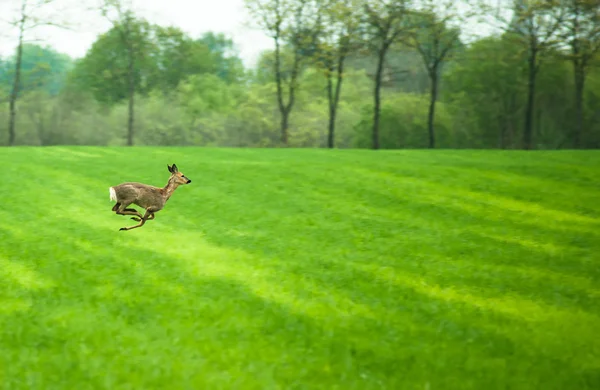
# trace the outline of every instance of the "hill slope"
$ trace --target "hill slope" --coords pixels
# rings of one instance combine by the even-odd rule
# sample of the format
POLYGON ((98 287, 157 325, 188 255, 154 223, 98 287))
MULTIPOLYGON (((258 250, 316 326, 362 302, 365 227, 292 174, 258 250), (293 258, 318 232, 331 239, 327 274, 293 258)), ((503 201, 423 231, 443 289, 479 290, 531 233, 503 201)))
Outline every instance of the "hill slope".
POLYGON ((600 189, 600 153, 592 152, 403 151, 246 150, 183 148, 55 148, 3 148, 0 157, 3 206, 0 210, 0 380, 9 389, 294 389, 591 389, 600 387, 600 189), (111 212, 108 187, 128 180, 163 186, 168 178, 167 164, 175 163, 193 182, 178 189, 162 211, 142 228, 122 233, 118 229, 136 222, 111 212))

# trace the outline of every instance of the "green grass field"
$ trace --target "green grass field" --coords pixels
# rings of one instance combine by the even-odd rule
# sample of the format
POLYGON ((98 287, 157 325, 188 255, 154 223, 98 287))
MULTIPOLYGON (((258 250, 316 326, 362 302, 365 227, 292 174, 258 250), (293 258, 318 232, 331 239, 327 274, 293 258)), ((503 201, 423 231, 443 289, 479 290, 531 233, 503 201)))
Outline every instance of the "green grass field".
POLYGON ((249 149, 52 147, 1 149, 0 268, 0 389, 145 389, 480 389, 600 389, 600 152, 398 151, 254 150, 249 149), (178 189, 162 211, 142 228, 124 232, 118 229, 137 222, 111 212, 108 187, 128 180, 164 186, 172 162, 193 182, 178 189))

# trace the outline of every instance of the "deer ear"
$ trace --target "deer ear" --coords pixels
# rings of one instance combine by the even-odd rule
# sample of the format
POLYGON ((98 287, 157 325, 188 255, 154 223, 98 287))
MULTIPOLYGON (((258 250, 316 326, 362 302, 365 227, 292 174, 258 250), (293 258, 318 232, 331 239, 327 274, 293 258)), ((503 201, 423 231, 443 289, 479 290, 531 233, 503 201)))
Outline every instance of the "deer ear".
POLYGON ((178 172, 178 169, 175 163, 174 165, 173 163, 172 168, 172 172, 178 172))
POLYGON ((167 165, 169 172, 173 173, 172 167, 169 165, 167 165))

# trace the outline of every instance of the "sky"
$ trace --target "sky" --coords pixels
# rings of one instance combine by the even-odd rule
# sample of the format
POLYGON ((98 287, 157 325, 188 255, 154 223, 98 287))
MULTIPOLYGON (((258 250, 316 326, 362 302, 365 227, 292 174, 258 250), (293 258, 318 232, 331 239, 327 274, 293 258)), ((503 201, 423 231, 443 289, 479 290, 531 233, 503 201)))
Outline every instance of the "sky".
MULTIPOLYGON (((261 52, 274 46, 273 41, 260 30, 250 26, 251 21, 244 5, 244 0, 118 0, 125 3, 130 2, 137 14, 156 24, 176 26, 195 38, 208 31, 223 32, 233 40, 245 65, 249 67, 254 66, 261 52)), ((57 21, 62 24, 66 23, 73 27, 69 30, 52 27, 38 28, 27 33, 29 40, 35 40, 37 44, 47 45, 74 58, 83 57, 99 34, 110 29, 110 22, 99 13, 98 6, 104 0, 0 0, 0 56, 4 57, 13 55, 17 42, 17 30, 9 27, 9 21, 18 19, 20 6, 24 1, 31 6, 44 2, 49 3, 35 12, 40 19, 57 21)), ((463 32, 469 29, 475 31, 476 35, 489 33, 488 28, 474 24, 461 24, 463 32)), ((440 4, 450 1, 464 11, 470 8, 464 0, 439 0, 440 4)), ((496 2, 500 0, 486 0, 496 2)))
MULTIPOLYGON (((206 31, 221 32, 232 38, 238 49, 241 57, 247 66, 253 66, 262 50, 273 48, 273 41, 259 30, 248 25, 250 20, 244 7, 244 0, 131 0, 138 14, 144 17, 150 22, 162 25, 175 25, 193 37, 198 37, 206 31)), ((90 6, 98 4, 99 0, 55 0, 51 5, 37 11, 41 15, 51 15, 53 19, 65 20, 74 25, 73 30, 67 30, 49 27, 39 28, 29 33, 29 38, 34 39, 39 43, 51 46, 56 50, 76 58, 83 57, 98 35, 110 29, 110 23, 97 12, 82 9, 83 2, 90 6)), ((14 20, 17 16, 22 0, 0 0, 0 56, 12 55, 16 46, 17 38, 16 30, 6 29, 7 21, 14 20)), ((26 0, 35 4, 41 0, 26 0)))

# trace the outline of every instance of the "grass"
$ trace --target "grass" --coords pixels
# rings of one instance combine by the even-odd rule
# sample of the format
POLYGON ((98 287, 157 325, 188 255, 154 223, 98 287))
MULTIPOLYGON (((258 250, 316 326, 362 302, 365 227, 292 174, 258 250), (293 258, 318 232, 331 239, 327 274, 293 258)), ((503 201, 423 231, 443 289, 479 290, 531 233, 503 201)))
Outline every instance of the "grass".
POLYGON ((600 152, 403 151, 248 150, 244 149, 54 147, 50 148, 4 148, 0 153, 3 204, 0 211, 0 387, 7 389, 431 389, 600 389, 600 152), (108 186, 131 180, 163 186, 168 178, 167 164, 175 163, 193 182, 178 189, 162 211, 142 228, 126 232, 117 229, 137 223, 110 211, 108 186))

